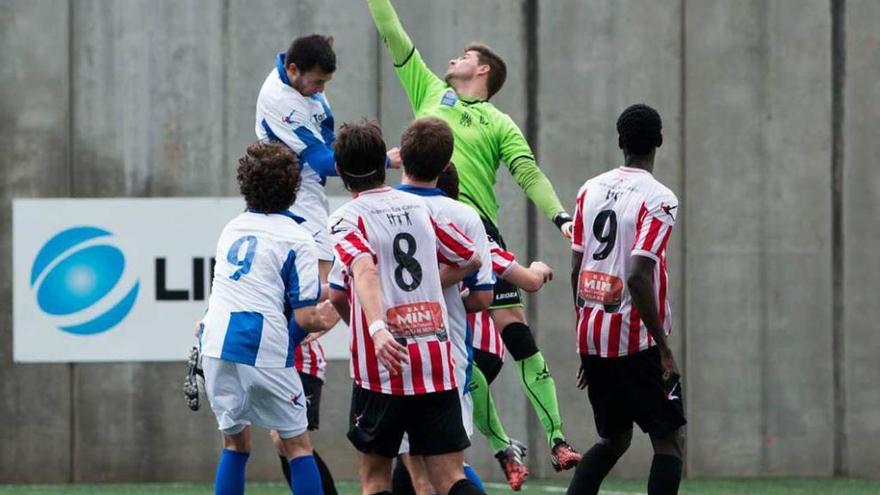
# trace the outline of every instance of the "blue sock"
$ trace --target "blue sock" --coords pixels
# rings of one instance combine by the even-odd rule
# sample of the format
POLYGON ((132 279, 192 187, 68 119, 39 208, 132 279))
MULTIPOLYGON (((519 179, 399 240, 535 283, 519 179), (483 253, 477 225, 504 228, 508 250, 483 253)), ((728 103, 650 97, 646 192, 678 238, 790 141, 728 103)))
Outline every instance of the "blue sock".
POLYGON ((485 489, 481 479, 475 470, 468 464, 464 464, 464 470, 465 476, 475 485, 482 491, 485 492, 485 489))
POLYGON ((249 457, 249 453, 240 452, 224 449, 222 452, 216 473, 215 486, 215 495, 240 495, 244 494, 246 464, 249 457))
POLYGON ((291 483, 291 487, 293 495, 323 495, 323 491, 320 474, 314 456, 309 455, 295 458, 290 461, 291 483))

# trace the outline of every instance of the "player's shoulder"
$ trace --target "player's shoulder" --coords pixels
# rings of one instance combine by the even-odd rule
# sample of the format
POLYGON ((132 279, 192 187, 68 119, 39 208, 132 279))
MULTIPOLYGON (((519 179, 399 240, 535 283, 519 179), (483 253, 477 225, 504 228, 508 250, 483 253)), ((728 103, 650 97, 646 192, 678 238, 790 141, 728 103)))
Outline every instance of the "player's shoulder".
POLYGON ((649 205, 671 204, 678 205, 678 199, 674 192, 668 187, 657 179, 651 174, 644 174, 639 181, 639 189, 644 197, 645 202, 649 205))

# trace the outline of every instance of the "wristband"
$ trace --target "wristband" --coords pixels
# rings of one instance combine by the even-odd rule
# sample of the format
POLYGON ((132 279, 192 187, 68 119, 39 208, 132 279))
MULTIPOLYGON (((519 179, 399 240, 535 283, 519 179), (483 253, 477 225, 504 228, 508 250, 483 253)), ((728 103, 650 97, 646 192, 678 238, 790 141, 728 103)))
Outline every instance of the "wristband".
POLYGON ((370 324, 368 328, 368 332, 371 337, 378 332, 387 328, 384 320, 377 320, 370 324))
POLYGON ((566 212, 562 212, 558 214, 553 218, 553 222, 560 231, 564 225, 569 222, 573 221, 572 217, 566 212))

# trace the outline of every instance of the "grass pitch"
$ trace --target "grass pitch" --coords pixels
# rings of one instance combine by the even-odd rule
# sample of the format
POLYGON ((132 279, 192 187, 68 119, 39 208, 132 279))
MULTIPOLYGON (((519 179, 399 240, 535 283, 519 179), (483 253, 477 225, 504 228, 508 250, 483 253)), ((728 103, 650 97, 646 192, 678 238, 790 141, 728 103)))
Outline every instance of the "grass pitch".
MULTIPOLYGON (((761 479, 736 480, 729 479, 698 479, 683 481, 680 493, 685 495, 880 495, 880 480, 826 479, 761 479)), ((87 484, 65 485, 0 485, 0 494, 53 495, 57 494, 134 495, 210 495, 213 491, 210 484, 190 483, 158 484, 87 484)), ((642 480, 607 480, 601 493, 605 495, 644 495, 646 491, 646 482, 642 480)), ((564 484, 534 481, 528 483, 520 493, 527 495, 564 494, 566 489, 564 484)), ((247 488, 248 495, 282 495, 289 492, 284 484, 277 483, 250 483, 247 488)), ((341 495, 359 495, 357 483, 341 481, 337 486, 341 495)), ((487 483, 488 495, 513 494, 504 484, 487 483)))

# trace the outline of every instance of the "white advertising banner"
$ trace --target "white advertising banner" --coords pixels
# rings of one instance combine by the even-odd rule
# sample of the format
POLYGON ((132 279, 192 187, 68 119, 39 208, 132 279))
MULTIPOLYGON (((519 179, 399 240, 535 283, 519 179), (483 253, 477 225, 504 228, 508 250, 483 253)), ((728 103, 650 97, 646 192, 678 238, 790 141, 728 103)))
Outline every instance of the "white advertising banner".
MULTIPOLYGON (((214 255, 219 234, 226 223, 245 208, 241 198, 128 198, 120 199, 17 199, 13 201, 13 352, 15 362, 182 361, 194 342, 193 325, 205 312, 210 291, 214 255)), ((348 359, 348 333, 342 323, 321 339, 329 359, 348 359)), ((350 198, 330 197, 331 211, 350 198)))

